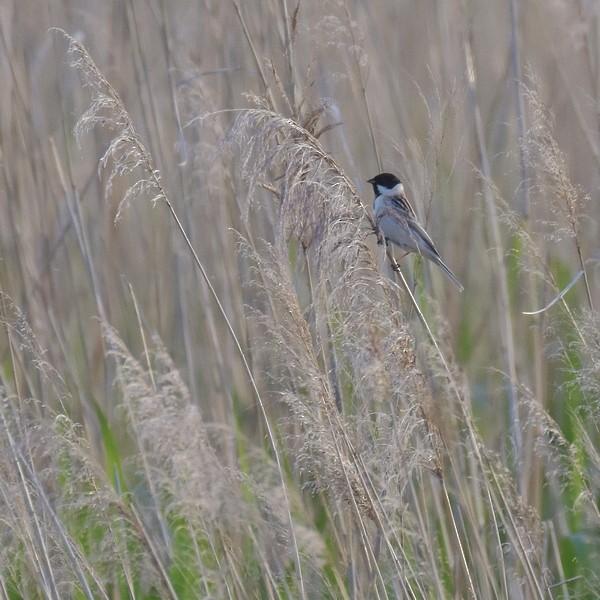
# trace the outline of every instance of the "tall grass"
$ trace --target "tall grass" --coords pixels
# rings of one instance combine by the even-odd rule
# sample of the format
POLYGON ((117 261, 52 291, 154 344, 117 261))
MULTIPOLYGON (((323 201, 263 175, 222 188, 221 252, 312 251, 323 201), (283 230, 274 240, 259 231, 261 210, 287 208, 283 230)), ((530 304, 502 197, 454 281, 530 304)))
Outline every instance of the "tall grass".
POLYGON ((598 598, 600 447, 598 392, 597 194, 600 138, 595 38, 599 15, 590 5, 472 3, 232 2, 78 3, 54 0, 44 7, 26 0, 0 10, 3 81, 0 97, 3 218, 0 222, 1 419, 0 424, 0 594, 6 598, 598 598), (371 217, 367 179, 383 169, 400 174, 445 261, 466 286, 463 294, 417 258, 405 258, 395 273, 371 217))

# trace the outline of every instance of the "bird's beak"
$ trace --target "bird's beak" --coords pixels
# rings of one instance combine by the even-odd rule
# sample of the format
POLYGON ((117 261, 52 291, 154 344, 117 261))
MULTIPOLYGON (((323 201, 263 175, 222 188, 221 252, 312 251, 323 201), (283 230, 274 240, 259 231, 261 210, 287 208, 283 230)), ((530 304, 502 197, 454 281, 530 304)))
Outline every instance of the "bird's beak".
POLYGON ((372 184, 374 183, 374 178, 367 180, 367 183, 372 184))

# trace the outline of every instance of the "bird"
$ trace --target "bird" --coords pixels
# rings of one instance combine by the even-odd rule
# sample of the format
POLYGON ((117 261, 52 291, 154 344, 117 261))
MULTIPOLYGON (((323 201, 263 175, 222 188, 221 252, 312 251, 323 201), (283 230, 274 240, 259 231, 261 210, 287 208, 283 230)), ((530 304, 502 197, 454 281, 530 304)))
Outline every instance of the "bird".
POLYGON ((415 213, 405 195, 404 186, 398 177, 390 173, 381 173, 366 181, 373 186, 375 197, 373 203, 373 212, 375 220, 386 241, 394 244, 403 250, 405 254, 414 253, 420 254, 440 267, 444 272, 456 285, 462 292, 464 288, 461 283, 442 259, 429 235, 418 221, 415 213))

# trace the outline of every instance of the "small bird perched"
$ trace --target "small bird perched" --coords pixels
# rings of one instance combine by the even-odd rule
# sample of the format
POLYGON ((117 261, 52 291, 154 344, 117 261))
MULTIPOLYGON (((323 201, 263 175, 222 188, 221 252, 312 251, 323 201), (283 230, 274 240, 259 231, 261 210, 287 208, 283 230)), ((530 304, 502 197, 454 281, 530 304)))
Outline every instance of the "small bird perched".
POLYGON ((430 237, 418 221, 415 213, 405 195, 403 183, 394 175, 390 173, 382 173, 367 181, 373 186, 375 195, 373 206, 374 219, 386 239, 401 248, 406 253, 417 253, 425 257, 440 267, 462 292, 464 288, 457 278, 442 260, 430 237))

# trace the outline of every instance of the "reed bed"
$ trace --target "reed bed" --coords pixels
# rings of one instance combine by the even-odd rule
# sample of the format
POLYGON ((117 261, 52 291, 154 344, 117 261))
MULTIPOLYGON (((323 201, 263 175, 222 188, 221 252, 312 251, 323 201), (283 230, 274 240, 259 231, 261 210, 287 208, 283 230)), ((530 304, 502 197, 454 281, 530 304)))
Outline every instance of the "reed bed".
POLYGON ((21 0, 0 8, 2 87, 0 91, 1 194, 4 218, 0 220, 0 508, 0 593, 3 598, 448 598, 599 598, 600 492, 598 261, 600 109, 597 37, 600 15, 594 4, 552 2, 315 2, 311 0, 93 3, 21 0), (383 170, 398 173, 442 256, 466 287, 464 293, 418 257, 405 257, 395 272, 371 215, 370 177, 383 170))

